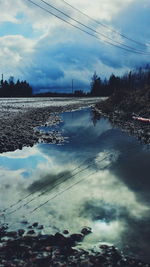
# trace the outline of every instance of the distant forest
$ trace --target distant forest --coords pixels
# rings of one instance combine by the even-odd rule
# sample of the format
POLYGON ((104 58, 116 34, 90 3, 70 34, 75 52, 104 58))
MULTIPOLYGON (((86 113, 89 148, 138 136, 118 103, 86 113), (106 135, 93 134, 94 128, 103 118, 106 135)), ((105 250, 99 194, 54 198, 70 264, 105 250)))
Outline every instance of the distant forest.
POLYGON ((91 86, 91 90, 90 94, 93 96, 109 96, 116 92, 116 90, 119 94, 119 91, 134 91, 136 90, 145 88, 146 86, 150 86, 150 67, 148 64, 145 66, 129 72, 120 77, 113 74, 112 74, 108 80, 107 79, 101 80, 101 79, 95 72, 92 78, 91 86))
POLYGON ((91 84, 90 92, 87 93, 82 90, 76 90, 72 93, 54 93, 50 92, 46 93, 41 93, 34 95, 33 95, 32 88, 26 81, 21 81, 19 80, 15 83, 13 79, 9 79, 9 81, 4 80, 6 81, 1 80, 0 85, 0 97, 28 97, 35 96, 39 97, 41 96, 45 97, 60 96, 64 97, 67 96, 83 97, 88 96, 99 97, 110 96, 117 93, 117 94, 119 98, 119 94, 123 96, 123 92, 129 92, 145 88, 150 85, 150 65, 147 64, 147 65, 126 73, 120 77, 113 74, 107 79, 102 80, 97 74, 96 72, 93 74, 91 84))
POLYGON ((0 97, 28 97, 32 96, 32 89, 30 85, 25 81, 22 81, 18 80, 15 84, 13 80, 14 79, 10 79, 9 81, 4 80, 6 81, 1 80, 0 87, 0 97))

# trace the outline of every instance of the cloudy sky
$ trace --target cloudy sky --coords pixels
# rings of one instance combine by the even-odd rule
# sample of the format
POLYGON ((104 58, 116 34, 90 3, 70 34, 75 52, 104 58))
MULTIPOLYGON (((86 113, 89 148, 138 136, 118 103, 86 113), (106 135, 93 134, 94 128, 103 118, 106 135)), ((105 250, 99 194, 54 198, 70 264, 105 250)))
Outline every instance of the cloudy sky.
POLYGON ((64 0, 45 0, 48 4, 52 5, 66 14, 70 17, 68 17, 39 0, 32 1, 77 27, 93 35, 91 36, 73 27, 36 6, 28 0, 0 0, 0 72, 4 74, 5 80, 11 76, 29 81, 36 88, 57 88, 62 87, 68 90, 71 86, 71 80, 74 79, 75 89, 88 89, 90 84, 90 78, 95 70, 102 78, 107 77, 112 73, 119 74, 123 73, 131 69, 149 62, 149 55, 141 54, 150 51, 150 33, 149 29, 150 21, 150 0, 93 0, 66 0, 71 5, 83 12, 87 14, 96 21, 95 22, 89 18, 83 15, 76 10, 71 8, 64 0), (122 46, 126 49, 133 50, 140 53, 134 53, 130 51, 123 50, 107 43, 112 43, 118 46, 122 46), (138 42, 133 42, 121 36, 124 35, 138 42), (122 35, 116 34, 117 30, 122 35), (109 26, 104 27, 100 23, 109 26), (77 21, 71 20, 71 17, 77 21), (110 30, 112 27, 114 31, 110 30), (78 20, 82 25, 77 22, 78 20))

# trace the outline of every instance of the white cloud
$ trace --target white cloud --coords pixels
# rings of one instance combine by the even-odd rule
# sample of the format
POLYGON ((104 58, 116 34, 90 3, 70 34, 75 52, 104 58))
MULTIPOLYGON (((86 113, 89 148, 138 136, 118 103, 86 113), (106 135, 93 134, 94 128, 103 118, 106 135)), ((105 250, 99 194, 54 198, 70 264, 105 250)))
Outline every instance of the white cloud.
POLYGON ((28 39, 20 35, 12 35, 8 36, 0 37, 0 42, 1 48, 6 48, 7 46, 7 48, 12 50, 18 52, 28 53, 33 52, 34 44, 35 46, 35 41, 28 39))
MULTIPOLYGON (((30 80, 28 81, 42 86, 46 85, 59 86, 67 85, 70 78, 74 78, 86 87, 92 74, 95 70, 103 77, 109 75, 113 72, 121 73, 138 64, 141 64, 147 61, 147 57, 143 57, 129 53, 120 50, 93 38, 68 25, 33 5, 26 0, 16 0, 15 5, 13 0, 0 1, 1 8, 0 13, 1 21, 0 26, 4 25, 4 22, 11 22, 21 26, 20 33, 16 35, 6 35, 3 31, 3 37, 0 37, 0 51, 1 60, 0 65, 1 71, 5 73, 5 78, 11 75, 30 80), (26 31, 29 35, 27 38, 26 31)), ((130 8, 132 11, 135 4, 137 11, 144 12, 150 7, 146 0, 141 3, 139 0, 116 0, 112 1, 108 0, 95 0, 93 4, 92 0, 81 1, 70 0, 69 3, 86 13, 95 19, 114 27, 120 30, 126 27, 125 31, 130 30, 132 39, 138 38, 137 31, 142 32, 144 37, 144 42, 149 42, 150 38, 148 37, 147 30, 138 23, 139 15, 135 24, 131 33, 133 10, 130 14, 130 8), (126 18, 128 12, 128 21, 126 18), (124 25, 122 21, 125 21, 124 25)), ((77 12, 60 0, 56 0, 54 5, 63 11, 100 32, 120 42, 125 41, 121 37, 111 32, 107 29, 91 21, 77 12)), ((36 3, 41 3, 40 0, 37 0, 36 3)), ((59 13, 55 9, 55 14, 59 13)), ((66 20, 70 19, 63 16, 66 20)), ((45 0, 49 3, 52 3, 48 0, 45 0)), ((47 5, 41 4, 47 8, 47 5)))
POLYGON ((15 0, 15 5, 14 5, 12 0, 9 1, 5 0, 6 1, 0 0, 0 7, 1 5, 0 12, 0 20, 1 24, 3 22, 11 22, 16 23, 19 21, 16 19, 16 15, 19 10, 19 6, 18 5, 20 1, 15 0))
POLYGON ((120 0, 97 0, 93 2, 89 0, 83 1, 78 1, 72 0, 68 2, 82 10, 84 12, 88 14, 92 17, 96 19, 105 20, 110 21, 111 20, 113 16, 117 15, 117 13, 128 5, 135 0, 128 0, 124 1, 120 0))

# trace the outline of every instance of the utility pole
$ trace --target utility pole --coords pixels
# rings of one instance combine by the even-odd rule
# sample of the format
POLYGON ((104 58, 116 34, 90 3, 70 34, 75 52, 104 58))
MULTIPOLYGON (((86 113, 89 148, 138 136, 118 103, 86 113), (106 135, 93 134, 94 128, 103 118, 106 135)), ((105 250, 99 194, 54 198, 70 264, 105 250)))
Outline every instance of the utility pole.
POLYGON ((72 93, 73 95, 74 84, 74 80, 72 78, 72 93))
POLYGON ((0 87, 4 86, 3 85, 3 75, 2 73, 2 78, 0 82, 0 87))

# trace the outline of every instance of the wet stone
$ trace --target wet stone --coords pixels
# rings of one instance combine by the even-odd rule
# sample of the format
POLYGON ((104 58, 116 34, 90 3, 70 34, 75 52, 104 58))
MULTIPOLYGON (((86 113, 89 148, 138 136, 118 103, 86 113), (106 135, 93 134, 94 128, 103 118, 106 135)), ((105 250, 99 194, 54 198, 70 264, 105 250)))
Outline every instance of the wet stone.
POLYGON ((83 235, 87 235, 91 233, 92 233, 92 229, 89 227, 84 227, 81 231, 81 232, 83 235))
POLYGON ((55 236, 51 235, 39 235, 38 238, 41 245, 47 246, 56 245, 56 240, 55 236))
POLYGON ((73 241, 75 241, 79 242, 83 240, 83 235, 79 234, 73 234, 70 236, 73 241))
POLYGON ((18 231, 18 235, 21 236, 25 233, 25 230, 23 229, 19 229, 18 231))
POLYGON ((35 234, 35 231, 34 230, 30 230, 26 233, 29 235, 31 235, 35 234))
POLYGON ((38 222, 36 222, 32 224, 33 227, 37 227, 38 226, 38 222))
POLYGON ((37 229, 40 230, 44 229, 44 226, 43 225, 39 225, 37 229))
POLYGON ((12 232, 8 232, 7 231, 6 236, 11 237, 15 237, 13 238, 17 237, 18 233, 15 231, 10 231, 12 232))
POLYGON ((60 246, 64 246, 67 245, 67 238, 62 235, 63 234, 57 233, 55 234, 56 244, 60 246))
MULTIPOLYGON (((82 241, 85 235, 77 234, 73 234, 67 237, 59 233, 54 234, 56 235, 42 235, 42 234, 35 236, 30 235, 22 236, 23 229, 17 230, 18 236, 13 239, 8 240, 0 246, 0 267, 2 266, 29 267, 56 267, 60 266, 67 267, 82 267, 118 267, 116 266, 125 267, 136 267, 140 266, 145 267, 150 267, 150 264, 147 264, 135 259, 127 258, 121 253, 113 246, 101 245, 99 251, 95 252, 92 250, 88 250, 72 248, 72 245, 82 241), (20 231, 21 235, 18 234, 20 231)), ((9 233, 13 232, 5 232, 5 237, 9 233)), ((30 231, 34 232, 34 230, 30 230, 30 231)))
POLYGON ((69 233, 69 231, 68 230, 64 230, 63 233, 63 234, 68 235, 69 233))
POLYGON ((26 220, 22 220, 21 223, 24 224, 28 224, 28 221, 26 220))

